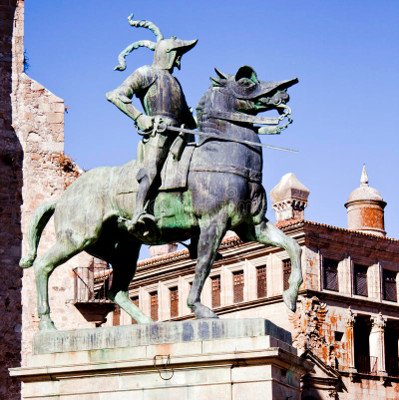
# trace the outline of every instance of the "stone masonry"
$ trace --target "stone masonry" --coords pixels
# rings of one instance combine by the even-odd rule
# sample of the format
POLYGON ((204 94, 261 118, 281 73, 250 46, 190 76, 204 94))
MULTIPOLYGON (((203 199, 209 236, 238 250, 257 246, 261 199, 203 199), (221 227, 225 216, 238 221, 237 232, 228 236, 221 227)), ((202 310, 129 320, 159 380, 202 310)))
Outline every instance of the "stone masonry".
POLYGON ((11 101, 13 65, 16 61, 23 67, 23 53, 12 58, 12 46, 18 46, 22 39, 22 35, 17 31, 16 20, 21 16, 16 10, 16 0, 0 0, 0 7, 0 156, 0 214, 1 218, 0 243, 0 260, 2 275, 0 282, 0 310, 1 314, 0 333, 0 399, 19 399, 19 384, 17 380, 9 378, 8 368, 19 364, 20 360, 21 320, 21 279, 22 273, 17 267, 21 252, 22 239, 21 234, 21 213, 20 209, 22 201, 21 193, 22 183, 22 147, 12 126, 12 105, 11 101), (15 41, 12 43, 12 34, 15 30, 15 41))
MULTIPOLYGON (((64 189, 76 175, 76 170, 65 168, 64 143, 64 101, 33 80, 24 73, 24 49, 23 45, 24 25, 24 0, 0 0, 0 75, 1 79, 0 94, 0 204, 1 220, 0 243, 0 261, 2 269, 2 278, 0 282, 0 310, 2 314, 0 329, 0 400, 20 399, 20 389, 18 381, 9 377, 8 368, 24 364, 31 351, 32 336, 37 329, 36 296, 33 269, 27 269, 22 277, 22 270, 18 267, 19 260, 24 251, 24 242, 27 234, 30 217, 37 206, 51 198, 60 196, 64 189)), ((84 267, 91 261, 86 255, 75 258, 71 264, 59 268, 50 279, 50 302, 55 315, 54 320, 59 328, 92 327, 77 311, 70 301, 73 297, 73 281, 71 265, 84 267)), ((42 237, 39 249, 39 256, 50 246, 54 239, 51 220, 42 237)))

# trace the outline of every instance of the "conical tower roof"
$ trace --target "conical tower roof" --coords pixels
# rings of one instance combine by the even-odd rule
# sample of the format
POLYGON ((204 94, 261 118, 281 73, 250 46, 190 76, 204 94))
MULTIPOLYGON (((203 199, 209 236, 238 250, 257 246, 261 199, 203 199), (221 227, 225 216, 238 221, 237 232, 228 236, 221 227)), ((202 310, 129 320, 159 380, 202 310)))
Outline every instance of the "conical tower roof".
POLYGON ((363 165, 360 181, 360 186, 351 192, 347 201, 347 204, 356 201, 377 201, 385 203, 382 197, 379 193, 375 188, 369 186, 369 181, 365 165, 363 165))
POLYGON ((345 205, 347 209, 348 219, 348 229, 381 236, 385 236, 384 210, 386 203, 376 189, 369 186, 369 181, 365 165, 363 167, 360 180, 360 186, 352 191, 345 205))

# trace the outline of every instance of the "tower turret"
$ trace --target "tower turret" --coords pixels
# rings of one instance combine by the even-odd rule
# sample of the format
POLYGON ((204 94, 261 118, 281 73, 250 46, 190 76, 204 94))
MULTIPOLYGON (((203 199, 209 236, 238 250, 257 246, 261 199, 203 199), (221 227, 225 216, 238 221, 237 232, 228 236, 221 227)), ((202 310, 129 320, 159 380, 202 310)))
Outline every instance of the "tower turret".
POLYGON ((361 173, 360 186, 352 191, 345 205, 347 209, 348 221, 348 229, 354 230, 381 236, 386 236, 384 220, 384 209, 387 203, 383 199, 377 190, 369 186, 369 181, 365 165, 364 165, 361 173))
POLYGON ((307 187, 302 184, 293 173, 288 173, 283 176, 278 184, 271 190, 270 194, 272 201, 272 206, 275 211, 276 219, 277 222, 291 219, 304 220, 304 210, 307 205, 308 196, 310 192, 307 187))

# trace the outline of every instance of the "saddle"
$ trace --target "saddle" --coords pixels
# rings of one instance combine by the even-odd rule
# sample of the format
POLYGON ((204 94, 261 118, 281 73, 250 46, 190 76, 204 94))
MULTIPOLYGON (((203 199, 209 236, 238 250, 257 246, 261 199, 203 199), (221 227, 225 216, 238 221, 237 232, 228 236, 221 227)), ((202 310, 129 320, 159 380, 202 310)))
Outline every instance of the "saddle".
POLYGON ((159 187, 159 191, 163 191, 184 190, 187 186, 187 179, 191 160, 194 150, 196 146, 195 143, 188 143, 184 148, 181 155, 177 160, 173 153, 169 152, 169 153, 161 171, 161 186, 159 187))

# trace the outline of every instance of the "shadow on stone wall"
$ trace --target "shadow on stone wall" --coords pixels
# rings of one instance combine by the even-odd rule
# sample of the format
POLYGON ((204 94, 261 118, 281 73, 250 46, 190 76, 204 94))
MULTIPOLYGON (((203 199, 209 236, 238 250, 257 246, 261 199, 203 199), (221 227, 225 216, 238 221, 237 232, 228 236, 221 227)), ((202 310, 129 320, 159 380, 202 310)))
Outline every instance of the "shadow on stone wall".
POLYGON ((0 182, 0 263, 1 270, 0 285, 0 310, 1 314, 0 333, 0 398, 6 400, 20 399, 20 384, 18 380, 9 378, 8 368, 20 366, 21 356, 21 342, 22 308, 21 303, 22 271, 18 265, 21 254, 22 237, 21 228, 22 185, 23 181, 22 171, 23 151, 19 140, 12 126, 12 106, 11 102, 12 82, 12 35, 15 23, 16 0, 0 0, 0 24, 1 28, 0 43, 0 182))

